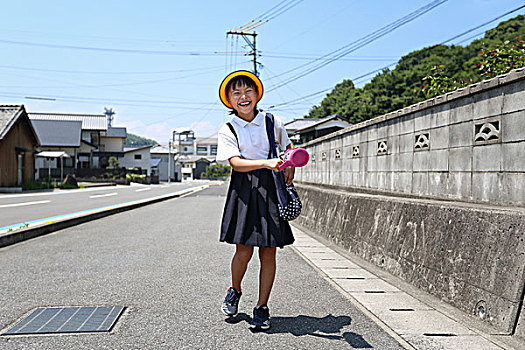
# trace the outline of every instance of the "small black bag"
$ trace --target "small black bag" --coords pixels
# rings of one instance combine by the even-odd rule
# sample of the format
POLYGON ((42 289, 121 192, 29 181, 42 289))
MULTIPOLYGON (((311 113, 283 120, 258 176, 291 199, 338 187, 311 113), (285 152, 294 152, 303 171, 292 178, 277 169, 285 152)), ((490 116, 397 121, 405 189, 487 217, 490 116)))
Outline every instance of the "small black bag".
MULTIPOLYGON (((283 171, 280 172, 272 171, 277 192, 279 215, 283 219, 289 221, 296 219, 300 214, 303 207, 293 183, 289 185, 286 184, 284 173, 283 171)), ((270 146, 270 158, 279 158, 275 141, 274 124, 274 118, 272 114, 268 113, 266 115, 266 129, 270 146)))

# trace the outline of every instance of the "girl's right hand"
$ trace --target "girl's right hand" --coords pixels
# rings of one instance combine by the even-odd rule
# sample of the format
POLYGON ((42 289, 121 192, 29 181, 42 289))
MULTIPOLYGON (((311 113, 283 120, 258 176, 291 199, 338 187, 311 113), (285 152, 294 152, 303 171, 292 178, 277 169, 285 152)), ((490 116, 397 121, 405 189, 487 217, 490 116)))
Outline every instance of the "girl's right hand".
POLYGON ((275 171, 280 171, 279 168, 283 163, 283 160, 282 160, 278 158, 273 158, 275 159, 270 159, 266 160, 265 165, 266 168, 275 171))

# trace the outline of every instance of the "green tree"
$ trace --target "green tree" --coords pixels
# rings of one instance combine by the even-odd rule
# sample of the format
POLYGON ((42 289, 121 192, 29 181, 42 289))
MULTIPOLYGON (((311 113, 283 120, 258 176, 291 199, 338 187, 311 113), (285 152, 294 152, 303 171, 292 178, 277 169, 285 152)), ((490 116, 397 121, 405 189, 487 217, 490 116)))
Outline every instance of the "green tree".
POLYGON ((430 76, 438 78, 435 83, 447 89, 463 86, 486 79, 483 70, 479 70, 480 57, 479 52, 484 48, 493 48, 507 41, 515 43, 518 36, 525 39, 525 16, 521 15, 500 23, 497 27, 486 32, 484 38, 476 40, 465 47, 454 45, 436 45, 412 52, 402 57, 393 70, 387 69, 379 73, 368 83, 361 88, 356 88, 351 80, 347 79, 336 85, 332 91, 328 93, 319 105, 313 106, 306 117, 320 118, 335 114, 354 123, 360 122, 404 107, 424 100, 440 89, 430 90, 422 88, 429 83, 431 78, 423 79, 430 76))
POLYGON ((108 159, 108 164, 110 165, 106 168, 109 169, 115 169, 120 168, 121 165, 116 157, 112 156, 108 159))

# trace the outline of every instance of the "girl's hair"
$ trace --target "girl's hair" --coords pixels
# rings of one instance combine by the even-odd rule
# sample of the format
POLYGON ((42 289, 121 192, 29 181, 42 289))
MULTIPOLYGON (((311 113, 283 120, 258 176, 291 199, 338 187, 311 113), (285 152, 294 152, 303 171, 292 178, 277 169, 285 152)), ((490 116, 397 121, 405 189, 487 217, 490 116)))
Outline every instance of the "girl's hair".
MULTIPOLYGON (((254 81, 248 77, 243 75, 239 75, 231 79, 227 84, 225 88, 226 96, 229 96, 229 92, 233 89, 244 85, 255 90, 258 96, 259 92, 258 89, 254 81)), ((257 104, 257 100, 254 107, 254 115, 256 116, 258 113, 257 104)), ((238 116, 238 113, 233 107, 232 110, 228 113, 238 116)))

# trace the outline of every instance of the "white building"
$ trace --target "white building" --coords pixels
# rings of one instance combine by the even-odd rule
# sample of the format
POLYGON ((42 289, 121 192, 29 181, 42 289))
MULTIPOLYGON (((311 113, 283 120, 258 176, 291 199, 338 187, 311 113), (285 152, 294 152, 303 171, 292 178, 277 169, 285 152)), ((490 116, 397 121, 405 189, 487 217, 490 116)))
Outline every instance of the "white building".
POLYGON ((119 159, 120 164, 127 169, 137 169, 146 170, 147 174, 151 174, 151 159, 150 150, 153 146, 150 145, 146 146, 130 148, 124 148, 124 154, 123 158, 119 159))

